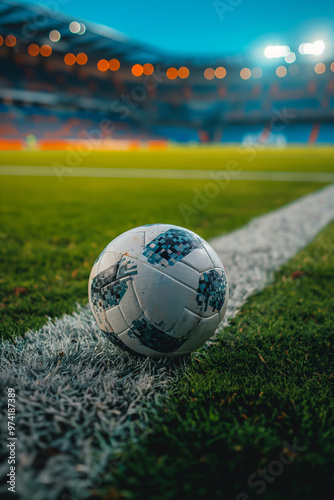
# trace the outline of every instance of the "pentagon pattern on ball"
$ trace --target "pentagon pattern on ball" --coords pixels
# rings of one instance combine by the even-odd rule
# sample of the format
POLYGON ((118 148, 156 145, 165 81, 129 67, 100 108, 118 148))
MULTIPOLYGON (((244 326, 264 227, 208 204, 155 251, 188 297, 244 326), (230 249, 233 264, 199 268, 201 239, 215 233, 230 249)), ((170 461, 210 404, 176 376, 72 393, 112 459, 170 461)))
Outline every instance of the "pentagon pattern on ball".
POLYGON ((196 248, 200 247, 199 241, 190 232, 180 229, 172 228, 163 233, 162 233, 145 246, 143 253, 147 260, 150 264, 160 264, 164 267, 172 266, 181 260, 196 248))

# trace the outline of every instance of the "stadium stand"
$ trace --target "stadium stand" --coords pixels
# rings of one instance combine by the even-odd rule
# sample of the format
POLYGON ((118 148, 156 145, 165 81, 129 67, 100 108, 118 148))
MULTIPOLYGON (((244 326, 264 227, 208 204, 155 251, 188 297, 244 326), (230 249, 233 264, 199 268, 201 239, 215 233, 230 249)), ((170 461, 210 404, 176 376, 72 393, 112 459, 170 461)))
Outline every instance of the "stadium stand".
POLYGON ((271 144, 279 137, 279 143, 334 143, 334 63, 326 60, 324 68, 316 68, 314 61, 305 60, 285 66, 285 75, 278 77, 276 66, 264 64, 260 74, 255 77, 254 61, 249 57, 242 60, 230 58, 224 61, 183 60, 160 54, 153 49, 131 43, 126 37, 106 28, 81 23, 82 36, 74 35, 67 29, 71 20, 65 16, 50 14, 44 7, 45 27, 37 30, 33 21, 36 11, 31 7, 3 1, 0 6, 0 66, 5 69, 0 76, 0 135, 2 141, 21 141, 23 147, 41 144, 45 141, 76 140, 86 138, 92 131, 100 130, 100 140, 117 141, 153 141, 239 143, 254 141, 271 144), (61 34, 61 43, 51 42, 49 38, 52 30, 61 34), (220 77, 215 76, 214 68, 220 68, 220 77), (241 77, 246 67, 249 75, 241 77), (34 34, 24 37, 24 32, 34 34))

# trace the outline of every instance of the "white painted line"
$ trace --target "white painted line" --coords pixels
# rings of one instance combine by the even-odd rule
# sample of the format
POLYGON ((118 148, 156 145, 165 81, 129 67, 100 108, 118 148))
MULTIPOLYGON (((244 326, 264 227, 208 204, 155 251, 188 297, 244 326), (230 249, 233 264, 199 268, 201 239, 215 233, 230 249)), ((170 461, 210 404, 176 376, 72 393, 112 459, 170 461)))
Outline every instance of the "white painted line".
POLYGON ((287 172, 231 170, 224 170, 160 169, 110 168, 98 168, 84 167, 66 168, 38 166, 0 166, 0 175, 7 176, 27 176, 56 177, 95 178, 123 178, 146 179, 163 179, 186 180, 190 179, 205 180, 222 180, 259 181, 277 181, 300 182, 334 182, 334 173, 320 172, 287 172))

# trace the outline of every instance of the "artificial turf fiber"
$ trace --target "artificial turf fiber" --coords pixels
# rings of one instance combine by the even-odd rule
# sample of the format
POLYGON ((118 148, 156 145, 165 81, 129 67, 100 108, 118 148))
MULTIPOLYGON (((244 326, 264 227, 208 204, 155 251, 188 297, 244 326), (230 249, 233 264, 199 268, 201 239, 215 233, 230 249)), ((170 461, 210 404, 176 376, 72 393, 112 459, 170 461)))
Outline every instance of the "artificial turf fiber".
POLYGON ((194 499, 215 498, 243 500, 257 498, 277 500, 328 498, 329 492, 333 491, 334 435, 333 395, 334 368, 333 347, 333 305, 332 301, 334 273, 333 258, 334 225, 332 224, 311 244, 276 273, 274 283, 247 303, 210 349, 202 349, 193 354, 171 391, 167 402, 158 414, 152 413, 150 434, 142 440, 106 470, 101 487, 92 492, 92 498, 113 499, 194 499))

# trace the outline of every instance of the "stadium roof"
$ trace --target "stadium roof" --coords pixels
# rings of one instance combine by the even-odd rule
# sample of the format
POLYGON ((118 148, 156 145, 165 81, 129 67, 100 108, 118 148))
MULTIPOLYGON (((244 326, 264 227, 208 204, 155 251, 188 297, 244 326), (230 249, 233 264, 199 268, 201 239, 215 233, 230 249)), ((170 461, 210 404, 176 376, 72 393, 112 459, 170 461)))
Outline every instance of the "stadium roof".
MULTIPOLYGON (((175 63, 188 63, 199 66, 213 62, 236 63, 236 56, 218 58, 214 56, 181 56, 156 49, 151 46, 131 40, 125 35, 109 27, 83 20, 78 17, 69 16, 61 13, 56 2, 50 6, 38 4, 24 4, 10 0, 0 0, 0 31, 2 35, 14 35, 19 43, 35 43, 39 45, 51 44, 53 52, 63 54, 69 52, 85 52, 90 59, 95 59, 115 57, 123 61, 142 63, 149 62, 154 64, 169 65, 175 63), (52 41, 49 37, 52 31, 60 32, 60 41, 52 41), (71 31, 70 27, 71 23, 76 25, 78 31, 71 31)), ((238 58, 240 62, 248 57, 244 55, 238 58)))
POLYGON ((135 62, 147 61, 155 63, 161 59, 161 55, 153 48, 131 41, 123 34, 111 28, 82 20, 65 15, 56 9, 41 5, 22 4, 8 0, 0 0, 0 30, 2 34, 13 34, 19 42, 24 43, 50 44, 50 31, 57 31, 60 35, 60 40, 56 42, 51 41, 53 51, 63 53, 70 51, 75 51, 79 52, 83 50, 89 55, 98 57, 111 56, 117 57, 130 62, 135 62), (71 22, 78 26, 79 32, 71 31, 70 26, 71 22))

